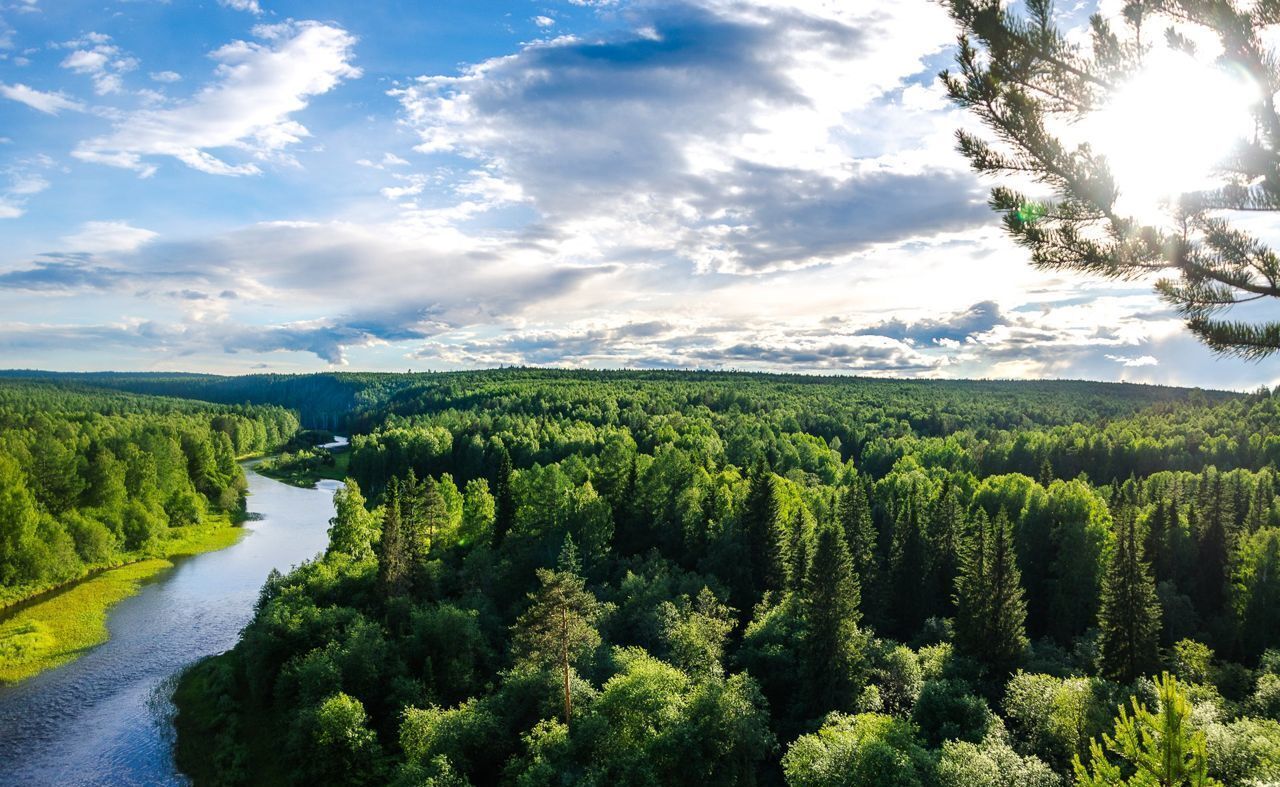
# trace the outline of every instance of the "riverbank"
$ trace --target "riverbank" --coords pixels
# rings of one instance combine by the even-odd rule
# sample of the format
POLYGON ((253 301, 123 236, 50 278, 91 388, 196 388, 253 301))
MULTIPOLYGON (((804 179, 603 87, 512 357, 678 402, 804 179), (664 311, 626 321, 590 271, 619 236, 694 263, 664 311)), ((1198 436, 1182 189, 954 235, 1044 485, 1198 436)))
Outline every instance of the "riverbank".
POLYGON ((159 554, 98 572, 25 605, 17 605, 17 609, 0 623, 0 684, 15 683, 71 661, 108 638, 106 619, 112 606, 137 592, 148 580, 173 567, 175 559, 226 548, 238 542, 246 531, 225 514, 204 524, 175 529, 159 554))

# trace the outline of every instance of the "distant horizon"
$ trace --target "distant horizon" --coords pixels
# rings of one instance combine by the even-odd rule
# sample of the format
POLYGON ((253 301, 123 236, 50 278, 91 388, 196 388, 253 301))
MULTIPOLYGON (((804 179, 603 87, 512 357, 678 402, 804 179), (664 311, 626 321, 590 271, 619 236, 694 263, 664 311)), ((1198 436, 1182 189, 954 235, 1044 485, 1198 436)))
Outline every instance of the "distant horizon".
POLYGON ((1011 378, 987 377, 917 377, 802 370, 767 370, 651 367, 588 367, 540 365, 502 365, 459 369, 418 369, 400 370, 339 368, 310 371, 283 371, 261 370, 230 373, 209 372, 186 369, 162 370, 122 370, 118 369, 80 370, 66 370, 31 368, 0 368, 0 377, 19 377, 26 373, 51 376, 74 375, 165 376, 201 376, 221 378, 235 378, 259 376, 289 376, 352 375, 373 374, 394 376, 480 373, 511 370, 553 372, 576 372, 708 374, 785 377, 789 376, 834 380, 859 380, 916 383, 1003 383, 1016 384, 1061 383, 1102 384, 1125 386, 1138 386, 1248 395, 1263 389, 1272 390, 1272 386, 1261 385, 1239 389, 1134 381, 1063 377, 1011 378))

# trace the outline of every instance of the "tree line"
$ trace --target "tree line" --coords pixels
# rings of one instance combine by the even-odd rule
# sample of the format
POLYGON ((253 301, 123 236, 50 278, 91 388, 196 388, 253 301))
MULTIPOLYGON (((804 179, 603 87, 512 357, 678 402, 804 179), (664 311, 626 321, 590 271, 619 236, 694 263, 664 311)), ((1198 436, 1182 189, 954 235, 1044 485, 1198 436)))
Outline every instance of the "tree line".
POLYGON ((893 785, 1237 784, 1280 777, 1280 521, 1274 466, 1263 450, 1276 402, 1269 392, 1239 398, 1160 389, 1093 406, 1108 391, 1080 384, 995 387, 988 401, 966 402, 975 385, 896 386, 742 377, 736 389, 695 375, 585 375, 503 370, 463 391, 450 375, 394 396, 353 440, 351 476, 337 498, 327 554, 264 586, 254 620, 235 649, 193 671, 208 701, 179 728, 217 739, 190 767, 202 783, 252 782, 267 767, 283 780, 383 784, 694 784, 893 785), (1096 474, 1064 460, 1082 440, 1109 446, 1096 474), (1199 428, 1194 447, 1146 454, 1135 446, 1184 439, 1199 428), (1185 755, 1161 765, 1147 755, 1164 745, 1185 755), (268 753, 247 730, 276 731, 268 753), (932 433, 951 418, 957 433, 932 433))
POLYGON ((286 442, 299 426, 296 415, 279 407, 223 406, 35 382, 0 381, 0 599, 16 600, 94 569, 154 553, 174 529, 202 522, 209 513, 239 512, 246 483, 236 457, 269 450, 286 442))

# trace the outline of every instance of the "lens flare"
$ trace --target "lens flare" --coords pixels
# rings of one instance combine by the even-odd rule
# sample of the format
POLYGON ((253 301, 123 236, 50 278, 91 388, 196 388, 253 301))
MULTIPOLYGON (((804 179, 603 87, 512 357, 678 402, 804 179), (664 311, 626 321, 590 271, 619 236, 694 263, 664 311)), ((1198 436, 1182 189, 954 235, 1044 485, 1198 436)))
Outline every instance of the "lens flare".
POLYGON ((1236 143, 1252 135, 1255 125, 1252 109, 1259 99, 1259 88, 1246 76, 1177 51, 1159 50, 1149 55, 1142 69, 1116 91, 1108 105, 1082 121, 1082 132, 1095 150, 1105 156, 1121 194, 1116 208, 1144 221, 1159 221, 1163 205, 1183 194, 1212 187, 1216 184, 1215 172, 1236 143))

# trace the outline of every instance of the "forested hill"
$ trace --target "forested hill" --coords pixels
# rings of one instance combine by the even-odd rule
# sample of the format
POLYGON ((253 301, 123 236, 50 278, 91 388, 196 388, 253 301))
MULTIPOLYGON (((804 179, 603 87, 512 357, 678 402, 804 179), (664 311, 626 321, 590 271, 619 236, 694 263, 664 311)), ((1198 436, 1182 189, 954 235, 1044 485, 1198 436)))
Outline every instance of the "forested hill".
POLYGON ((182 528, 240 511, 245 481, 235 457, 271 450, 285 443, 298 430, 298 419, 291 411, 275 406, 224 405, 95 389, 59 381, 0 380, 0 604, 11 602, 94 569, 165 553, 169 540, 182 537, 182 528))
POLYGON ((326 556, 268 582, 239 646, 190 673, 179 695, 179 756, 199 784, 594 785, 787 785, 791 787, 1116 787, 1149 784, 1245 785, 1280 782, 1280 397, 1091 383, 910 382, 760 375, 499 370, 409 377, 383 388, 355 413, 347 486, 339 492, 326 556), (1164 742, 1191 758, 1176 764, 1194 777, 1131 775, 1121 760, 1155 762, 1164 742), (1131 696, 1142 710, 1112 721, 1131 696), (1104 732, 1121 744, 1094 749, 1104 732))
POLYGON ((69 381, 96 387, 230 404, 269 404, 296 410, 307 428, 368 430, 389 414, 413 415, 489 399, 504 400, 524 387, 576 392, 588 398, 595 383, 634 390, 643 400, 654 384, 668 384, 680 390, 682 398, 671 402, 672 407, 694 403, 747 410, 771 407, 779 395, 802 394, 817 410, 884 406, 921 434, 945 434, 959 427, 983 424, 1009 428, 1030 423, 1053 424, 1088 422, 1130 414, 1150 405, 1192 401, 1215 402, 1239 396, 1231 393, 1146 385, 1081 381, 926 381, 844 377, 717 372, 569 370, 512 368, 469 372, 435 373, 371 373, 267 374, 228 376, 181 373, 64 373, 27 370, 0 370, 0 377, 69 381), (1003 416, 993 422, 990 414, 998 412, 1003 416))

